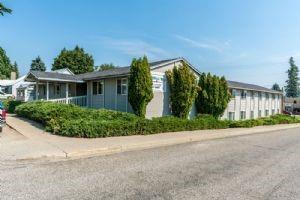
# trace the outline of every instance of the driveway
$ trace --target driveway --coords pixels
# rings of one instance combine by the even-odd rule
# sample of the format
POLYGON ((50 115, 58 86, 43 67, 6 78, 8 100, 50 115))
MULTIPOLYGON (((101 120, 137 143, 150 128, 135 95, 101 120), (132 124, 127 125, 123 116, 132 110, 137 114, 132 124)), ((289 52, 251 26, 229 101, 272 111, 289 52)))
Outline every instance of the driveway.
POLYGON ((231 200, 240 199, 300 199, 300 128, 253 135, 191 143, 116 154, 112 155, 56 162, 45 162, 37 161, 29 163, 17 162, 2 163, 0 170, 0 186, 1 199, 124 199, 227 199, 231 200))

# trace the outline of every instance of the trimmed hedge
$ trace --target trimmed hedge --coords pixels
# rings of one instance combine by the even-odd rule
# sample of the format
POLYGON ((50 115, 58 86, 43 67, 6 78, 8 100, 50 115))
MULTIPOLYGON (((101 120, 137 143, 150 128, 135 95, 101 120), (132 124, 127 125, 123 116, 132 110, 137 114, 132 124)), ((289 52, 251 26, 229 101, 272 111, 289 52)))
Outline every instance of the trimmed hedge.
POLYGON ((58 135, 73 137, 79 137, 90 138, 103 137, 151 134, 167 132, 188 131, 210 129, 219 129, 245 127, 252 127, 262 125, 284 124, 295 123, 300 123, 300 119, 285 115, 277 115, 267 118, 262 118, 254 120, 235 121, 221 120, 215 118, 209 115, 200 115, 192 120, 176 118, 177 117, 165 117, 155 118, 151 120, 141 118, 129 113, 100 109, 99 110, 93 109, 83 108, 73 105, 60 104, 48 102, 37 101, 37 102, 26 103, 21 105, 16 108, 16 113, 20 116, 42 123, 48 131, 58 135))

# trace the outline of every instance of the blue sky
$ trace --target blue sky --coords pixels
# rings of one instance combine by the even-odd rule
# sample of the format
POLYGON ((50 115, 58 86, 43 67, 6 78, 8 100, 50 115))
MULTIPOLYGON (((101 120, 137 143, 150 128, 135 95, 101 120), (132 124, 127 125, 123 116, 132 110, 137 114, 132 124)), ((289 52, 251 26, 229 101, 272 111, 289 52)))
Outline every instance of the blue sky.
POLYGON ((286 72, 288 68, 288 59, 292 55, 300 66, 300 13, 298 9, 300 5, 300 1, 262 0, 243 1, 237 0, 216 1, 210 0, 205 1, 197 0, 100 0, 1 0, 9 7, 13 9, 13 14, 0 17, 0 44, 7 52, 12 61, 17 61, 22 75, 28 72, 31 60, 40 55, 50 70, 54 58, 62 48, 73 48, 77 44, 84 48, 88 53, 92 54, 97 65, 111 62, 120 66, 129 65, 132 58, 146 54, 150 60, 157 60, 182 56, 186 58, 202 72, 211 72, 218 75, 225 75, 227 79, 257 84, 268 87, 277 81, 282 87, 286 79, 286 72))

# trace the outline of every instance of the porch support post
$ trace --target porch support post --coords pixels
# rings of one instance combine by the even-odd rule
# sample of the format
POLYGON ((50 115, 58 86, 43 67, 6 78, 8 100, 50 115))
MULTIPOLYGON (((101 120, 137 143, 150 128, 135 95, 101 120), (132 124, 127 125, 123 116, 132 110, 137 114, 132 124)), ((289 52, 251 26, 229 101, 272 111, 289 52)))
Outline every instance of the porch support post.
POLYGON ((36 94, 36 98, 34 99, 38 100, 39 90, 38 92, 39 88, 38 85, 38 81, 36 81, 36 92, 35 90, 36 94))
POLYGON ((46 99, 48 102, 49 98, 49 82, 47 82, 46 85, 46 99))
POLYGON ((67 105, 69 102, 68 97, 69 99, 69 85, 70 84, 66 83, 66 101, 67 105))

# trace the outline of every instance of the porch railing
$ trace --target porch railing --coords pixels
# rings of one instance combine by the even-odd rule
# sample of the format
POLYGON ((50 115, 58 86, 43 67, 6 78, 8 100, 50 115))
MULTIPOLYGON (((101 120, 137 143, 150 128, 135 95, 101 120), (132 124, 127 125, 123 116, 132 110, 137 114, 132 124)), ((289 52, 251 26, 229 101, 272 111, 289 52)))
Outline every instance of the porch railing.
POLYGON ((59 103, 66 104, 73 104, 75 105, 84 107, 87 106, 87 96, 79 96, 75 97, 64 98, 56 99, 49 99, 48 101, 59 103))

